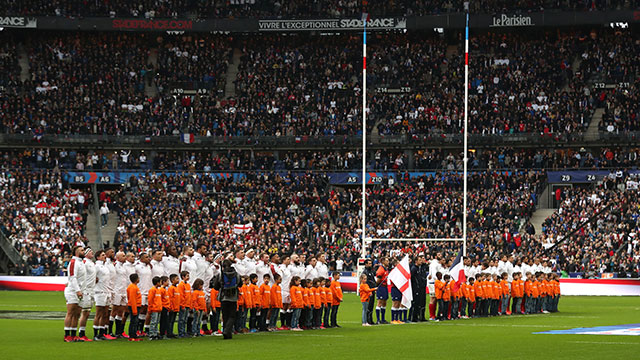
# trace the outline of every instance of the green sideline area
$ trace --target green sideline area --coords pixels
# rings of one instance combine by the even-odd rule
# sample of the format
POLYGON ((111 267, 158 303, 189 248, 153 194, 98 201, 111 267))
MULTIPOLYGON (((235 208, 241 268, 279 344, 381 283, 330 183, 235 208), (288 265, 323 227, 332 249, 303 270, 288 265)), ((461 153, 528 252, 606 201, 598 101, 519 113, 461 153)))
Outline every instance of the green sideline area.
POLYGON ((640 323, 640 300, 636 297, 564 297, 560 300, 560 313, 523 316, 510 316, 429 323, 378 326, 363 328, 360 323, 361 307, 356 294, 347 294, 339 312, 339 322, 344 328, 299 332, 285 332, 238 335, 231 341, 224 341, 219 337, 157 341, 129 342, 123 340, 95 343, 64 343, 62 317, 65 308, 63 294, 56 292, 24 292, 0 291, 0 340, 4 359, 151 359, 216 359, 225 357, 255 359, 322 359, 329 360, 346 358, 369 359, 413 359, 420 358, 443 359, 548 359, 555 358, 572 359, 635 358, 640 351, 640 336, 566 335, 532 334, 537 332, 585 327, 640 323))

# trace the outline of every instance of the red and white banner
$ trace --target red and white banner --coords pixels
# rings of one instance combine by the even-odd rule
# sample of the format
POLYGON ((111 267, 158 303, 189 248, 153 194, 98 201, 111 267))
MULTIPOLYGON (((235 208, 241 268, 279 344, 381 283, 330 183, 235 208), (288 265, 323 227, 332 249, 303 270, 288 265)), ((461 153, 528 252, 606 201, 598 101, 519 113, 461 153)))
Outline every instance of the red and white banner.
MULTIPOLYGON (((562 295, 599 296, 640 296, 640 279, 560 279, 562 295)), ((31 276, 0 276, 0 289, 9 290, 48 291, 63 291, 67 281, 67 277, 31 276)), ((355 292, 357 288, 357 273, 343 272, 340 281, 343 291, 355 292)))
POLYGON ((569 278, 567 279, 560 279, 561 291, 561 295, 575 295, 598 296, 640 296, 640 279, 577 279, 569 278))

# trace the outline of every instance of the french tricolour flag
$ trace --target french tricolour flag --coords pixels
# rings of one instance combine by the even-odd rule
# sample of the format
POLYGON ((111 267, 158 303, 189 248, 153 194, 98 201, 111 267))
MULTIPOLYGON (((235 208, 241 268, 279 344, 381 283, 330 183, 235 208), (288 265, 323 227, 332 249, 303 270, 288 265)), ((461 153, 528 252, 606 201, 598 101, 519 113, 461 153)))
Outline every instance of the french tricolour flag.
POLYGON ((181 136, 181 140, 182 142, 190 144, 190 143, 194 143, 195 139, 194 134, 190 133, 182 133, 181 136))
POLYGON ((402 293, 402 303, 406 308, 410 308, 412 300, 413 300, 411 282, 411 276, 409 264, 408 255, 389 273, 388 277, 391 281, 402 293))
POLYGON ((364 11, 361 15, 361 21, 366 22, 368 22, 370 19, 369 13, 364 13, 364 11))
POLYGON ((466 276, 464 270, 463 260, 462 257, 462 253, 459 253, 454 261, 450 270, 450 274, 454 281, 453 287, 452 291, 458 291, 461 285, 466 282, 466 276))

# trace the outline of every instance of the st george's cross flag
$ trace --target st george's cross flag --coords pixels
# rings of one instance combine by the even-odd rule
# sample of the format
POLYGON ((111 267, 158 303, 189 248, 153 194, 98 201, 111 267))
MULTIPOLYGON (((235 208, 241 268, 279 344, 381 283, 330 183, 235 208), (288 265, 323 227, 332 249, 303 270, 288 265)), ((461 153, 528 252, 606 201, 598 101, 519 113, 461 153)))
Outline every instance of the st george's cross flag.
POLYGON ((411 277, 408 256, 405 256, 403 260, 390 272, 388 277, 395 286, 399 289, 402 294, 402 299, 401 304, 407 308, 411 308, 411 303, 413 299, 411 283, 411 277))
POLYGON ((464 270, 464 266, 462 257, 462 253, 459 253, 452 265, 450 269, 450 273, 453 280, 453 284, 452 291, 458 291, 461 285, 466 282, 466 276, 464 270))

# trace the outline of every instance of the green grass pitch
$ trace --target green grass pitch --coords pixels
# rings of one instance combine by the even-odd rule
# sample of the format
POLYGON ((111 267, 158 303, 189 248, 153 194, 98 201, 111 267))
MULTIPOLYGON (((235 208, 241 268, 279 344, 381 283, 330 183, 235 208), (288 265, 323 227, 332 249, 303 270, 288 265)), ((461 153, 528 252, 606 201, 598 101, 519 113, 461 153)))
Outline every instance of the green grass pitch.
POLYGON ((445 322, 379 326, 364 328, 360 325, 361 307, 356 294, 346 294, 346 300, 339 310, 339 322, 344 328, 299 332, 285 332, 237 335, 233 341, 223 341, 218 337, 131 343, 123 340, 95 343, 63 343, 63 324, 61 320, 46 320, 52 315, 65 310, 63 294, 56 292, 24 292, 0 291, 0 347, 3 359, 39 359, 43 360, 62 359, 215 359, 223 357, 243 359, 321 359, 330 360, 346 358, 373 359, 429 358, 434 359, 634 359, 640 350, 640 336, 568 335, 533 335, 537 331, 568 329, 572 328, 640 323, 640 302, 637 297, 563 297, 560 301, 560 313, 449 321, 445 322), (20 319, 27 311, 34 311, 43 316, 44 320, 30 320, 20 319))

